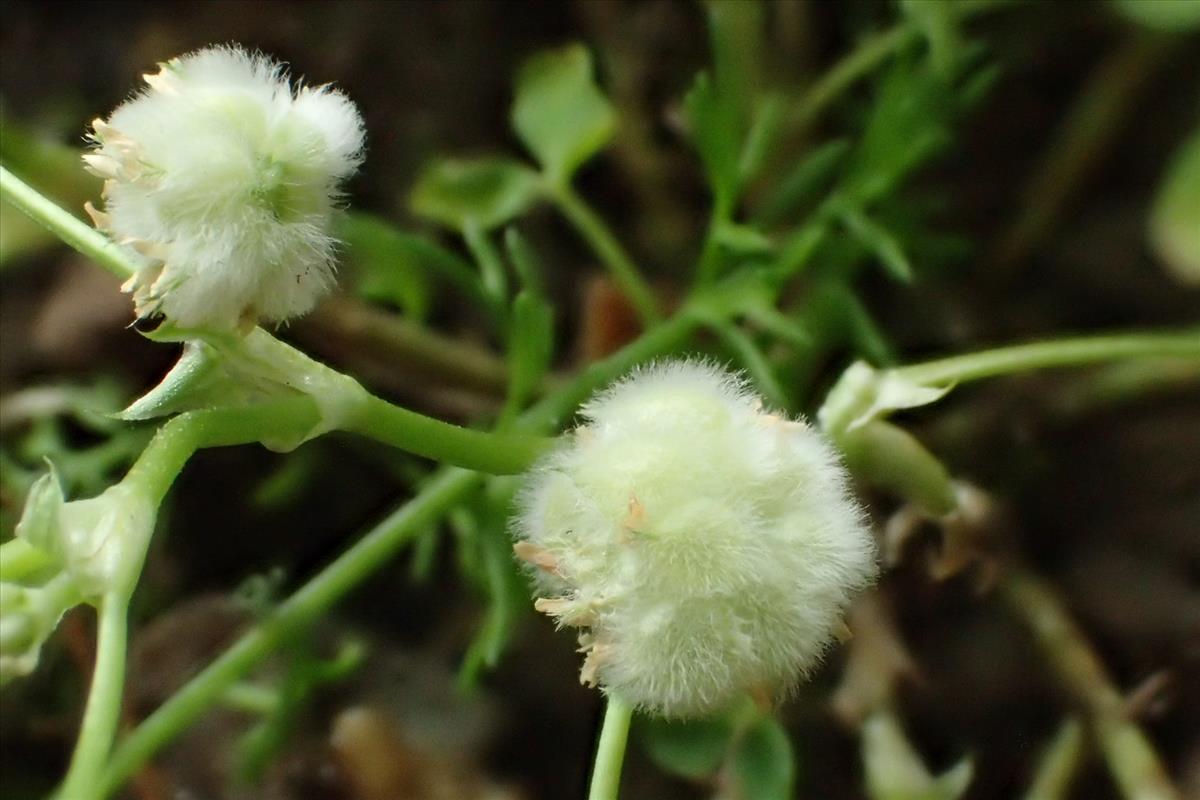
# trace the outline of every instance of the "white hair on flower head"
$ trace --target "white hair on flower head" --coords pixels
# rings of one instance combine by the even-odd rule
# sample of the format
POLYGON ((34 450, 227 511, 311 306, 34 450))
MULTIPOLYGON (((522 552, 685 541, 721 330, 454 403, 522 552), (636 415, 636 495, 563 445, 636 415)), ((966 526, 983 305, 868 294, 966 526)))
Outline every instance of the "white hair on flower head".
POLYGON ((561 623, 585 629, 579 640, 588 655, 580 677, 643 709, 672 717, 689 717, 718 710, 743 694, 785 693, 818 662, 840 624, 847 603, 875 577, 875 546, 860 509, 848 493, 847 476, 832 448, 814 427, 768 412, 745 380, 714 365, 695 361, 666 361, 638 370, 591 399, 580 411, 587 423, 533 468, 519 500, 514 526, 517 554, 533 565, 540 597, 535 605, 561 623))
POLYGON ((98 226, 145 255, 149 263, 125 287, 133 292, 138 316, 160 313, 182 327, 231 327, 258 319, 282 320, 308 311, 334 283, 335 244, 329 230, 342 183, 361 163, 364 129, 357 108, 344 94, 327 86, 292 86, 282 65, 233 45, 212 47, 170 60, 155 74, 144 76, 148 87, 93 126, 94 149, 84 157, 89 169, 105 179, 103 213, 89 208, 98 226))

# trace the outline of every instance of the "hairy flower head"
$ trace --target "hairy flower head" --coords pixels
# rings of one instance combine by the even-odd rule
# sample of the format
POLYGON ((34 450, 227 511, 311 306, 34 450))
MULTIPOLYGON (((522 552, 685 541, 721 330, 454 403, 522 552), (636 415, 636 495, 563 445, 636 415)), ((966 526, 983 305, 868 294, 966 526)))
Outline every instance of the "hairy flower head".
POLYGON ((743 380, 708 364, 675 360, 647 368, 612 386, 583 407, 586 425, 574 431, 570 444, 550 453, 533 469, 516 517, 517 553, 534 566, 540 597, 535 606, 564 624, 585 629, 579 640, 587 656, 581 677, 646 710, 680 718, 718 710, 743 693, 778 694, 793 686, 819 659, 839 625, 846 603, 875 575, 874 544, 834 452, 813 427, 768 412, 743 380))
POLYGON ((149 262, 124 288, 133 292, 138 316, 162 313, 181 327, 229 327, 259 319, 282 320, 308 311, 333 284, 334 245, 328 229, 341 184, 361 162, 363 122, 351 100, 328 86, 293 88, 280 64, 230 45, 201 50, 163 63, 158 73, 144 76, 149 87, 116 109, 108 119, 93 121, 93 150, 84 157, 88 169, 105 179, 103 213, 87 207, 98 227, 142 253, 149 262))

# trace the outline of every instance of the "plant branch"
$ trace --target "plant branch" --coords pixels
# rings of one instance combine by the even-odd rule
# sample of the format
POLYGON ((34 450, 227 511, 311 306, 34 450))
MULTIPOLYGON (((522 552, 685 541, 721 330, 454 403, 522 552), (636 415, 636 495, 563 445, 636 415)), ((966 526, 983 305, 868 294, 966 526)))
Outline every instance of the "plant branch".
POLYGON ((63 241, 119 278, 128 278, 137 271, 136 254, 114 243, 104 235, 38 192, 4 167, 0 165, 0 195, 6 201, 57 236, 63 241))
POLYGON ((525 470, 542 454, 554 446, 556 439, 532 435, 490 432, 459 426, 394 405, 372 395, 367 395, 362 409, 342 428, 416 454, 458 466, 498 475, 519 473, 525 470))
MULTIPOLYGON (((101 797, 111 794, 161 748, 204 713, 228 689, 268 657, 292 632, 299 631, 335 604, 367 576, 385 565, 405 544, 482 484, 480 475, 446 467, 423 490, 376 527, 284 601, 268 619, 254 627, 138 726, 117 748, 104 775, 101 797)), ((584 369, 570 384, 541 400, 518 418, 513 428, 535 432, 560 428, 574 408, 593 391, 627 371, 633 365, 676 348, 699 326, 698 317, 683 311, 613 355, 584 369)))
POLYGON ((1059 367, 1076 367, 1101 362, 1150 357, 1178 357, 1200 359, 1200 327, 1180 331, 1113 334, 1060 339, 999 348, 896 368, 895 373, 906 380, 923 385, 943 385, 965 382, 1017 372, 1059 367))
POLYGON ((263 661, 291 636, 302 630, 369 575, 386 563, 398 549, 482 483, 482 475, 451 468, 441 471, 419 495, 393 513, 276 608, 266 619, 257 624, 139 725, 116 749, 105 770, 96 796, 103 798, 114 792, 156 752, 214 704, 244 675, 263 661))
POLYGON ((123 593, 111 593, 103 597, 98 608, 98 641, 95 665, 82 725, 68 772, 58 796, 63 800, 70 800, 92 796, 107 762, 119 721, 124 687, 129 596, 123 593))
POLYGON ((552 183, 548 191, 549 197, 585 240, 612 275, 617 284, 629 299, 645 325, 650 328, 662 318, 653 291, 634 262, 601 218, 574 190, 569 184, 552 183))
POLYGON ((614 800, 618 797, 622 767, 632 715, 632 707, 612 694, 608 695, 588 796, 588 800, 614 800))

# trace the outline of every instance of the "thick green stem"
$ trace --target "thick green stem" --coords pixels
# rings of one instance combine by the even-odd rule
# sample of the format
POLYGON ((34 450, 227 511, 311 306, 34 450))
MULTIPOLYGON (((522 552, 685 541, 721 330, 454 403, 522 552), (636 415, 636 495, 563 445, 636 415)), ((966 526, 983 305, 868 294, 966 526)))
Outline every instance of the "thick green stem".
POLYGON ((103 598, 98 609, 99 628, 96 660, 83 721, 69 770, 58 796, 62 800, 79 800, 93 796, 107 761, 120 717, 125 673, 128 604, 130 599, 124 594, 110 594, 103 598))
POLYGON ((896 374, 911 382, 923 385, 942 385, 960 383, 1007 374, 1056 367, 1077 367, 1094 363, 1144 357, 1179 357, 1200 359, 1200 328, 1171 332, 1128 333, 1069 338, 999 348, 917 364, 896 369, 896 374))
POLYGON ((609 694, 598 744, 588 796, 588 800, 616 800, 619 790, 621 773, 632 714, 632 707, 614 695, 609 694))
POLYGON ((399 407, 373 396, 368 396, 362 409, 344 428, 416 454, 459 466, 494 474, 513 474, 522 472, 556 442, 551 438, 518 434, 491 433, 455 425, 399 407))
POLYGON ((162 426, 128 472, 124 481, 138 484, 155 506, 159 505, 186 462, 198 449, 243 444, 251 442, 292 439, 302 436, 320 420, 316 404, 309 397, 299 397, 255 406, 199 410, 183 413, 171 419, 162 426))
POLYGON ((563 214, 592 248, 631 302, 645 325, 650 328, 662 318, 652 290, 645 280, 641 272, 598 214, 579 196, 568 183, 552 183, 548 195, 563 214))
POLYGON ((0 197, 52 232, 66 243, 120 278, 128 278, 137 270, 134 261, 136 255, 121 247, 38 192, 5 168, 0 165, 0 197))

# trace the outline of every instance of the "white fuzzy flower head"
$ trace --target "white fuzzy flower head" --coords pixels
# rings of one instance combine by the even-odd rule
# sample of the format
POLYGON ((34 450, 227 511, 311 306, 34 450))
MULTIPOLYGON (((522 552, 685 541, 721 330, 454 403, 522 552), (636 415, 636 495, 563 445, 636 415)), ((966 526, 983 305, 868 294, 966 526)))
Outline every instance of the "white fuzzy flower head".
POLYGON ((149 264, 127 283, 139 317, 160 313, 179 326, 230 328, 260 319, 279 321, 308 311, 333 284, 335 243, 329 231, 340 185, 360 164, 364 130, 359 112, 345 95, 326 86, 293 88, 280 64, 230 45, 187 54, 163 64, 159 73, 144 76, 149 87, 93 125, 94 149, 84 156, 88 169, 105 179, 103 213, 88 208, 97 226, 146 255, 149 264))
POLYGON ((533 469, 515 521, 517 554, 534 566, 540 596, 535 606, 565 625, 583 628, 580 640, 587 657, 580 677, 645 710, 674 718, 716 712, 747 692, 759 697, 783 694, 817 663, 841 623, 842 613, 853 594, 870 583, 875 573, 875 547, 860 510, 848 493, 846 475, 830 445, 809 425, 769 413, 743 380, 707 364, 675 360, 633 374, 590 401, 581 411, 588 424, 575 431, 570 444, 549 454, 533 469))

